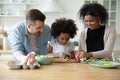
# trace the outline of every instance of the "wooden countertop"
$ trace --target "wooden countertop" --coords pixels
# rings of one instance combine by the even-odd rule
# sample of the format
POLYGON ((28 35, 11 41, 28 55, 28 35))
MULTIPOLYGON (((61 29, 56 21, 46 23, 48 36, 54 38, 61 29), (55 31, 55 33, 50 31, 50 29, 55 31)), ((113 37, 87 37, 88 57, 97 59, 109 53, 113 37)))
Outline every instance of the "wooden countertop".
POLYGON ((0 80, 120 80, 120 69, 105 69, 93 67, 88 64, 80 63, 53 63, 50 65, 42 65, 40 69, 30 70, 9 70, 7 66, 6 65, 6 61, 0 61, 0 80))
POLYGON ((0 49, 0 54, 11 54, 11 50, 6 50, 0 49))

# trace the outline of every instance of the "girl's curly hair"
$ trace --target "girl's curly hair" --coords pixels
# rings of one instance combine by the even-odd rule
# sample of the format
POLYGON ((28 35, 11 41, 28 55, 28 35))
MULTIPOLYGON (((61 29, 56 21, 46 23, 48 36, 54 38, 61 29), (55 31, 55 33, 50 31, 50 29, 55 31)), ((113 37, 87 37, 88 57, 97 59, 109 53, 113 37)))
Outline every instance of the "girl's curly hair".
POLYGON ((72 19, 60 18, 61 19, 56 19, 56 21, 52 24, 51 29, 51 33, 54 38, 56 38, 62 33, 66 33, 70 34, 70 37, 73 38, 77 33, 77 29, 76 25, 72 19))

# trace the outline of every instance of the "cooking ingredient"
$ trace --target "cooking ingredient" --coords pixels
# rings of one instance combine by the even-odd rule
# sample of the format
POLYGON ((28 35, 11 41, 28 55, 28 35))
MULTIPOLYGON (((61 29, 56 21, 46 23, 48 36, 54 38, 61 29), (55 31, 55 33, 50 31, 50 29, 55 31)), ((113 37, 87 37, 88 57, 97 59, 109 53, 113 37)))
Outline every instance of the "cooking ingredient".
POLYGON ((85 60, 86 63, 96 61, 108 61, 108 59, 106 58, 102 59, 96 58, 91 57, 91 58, 85 60))
POLYGON ((30 58, 30 63, 33 64, 35 63, 35 58, 30 58))

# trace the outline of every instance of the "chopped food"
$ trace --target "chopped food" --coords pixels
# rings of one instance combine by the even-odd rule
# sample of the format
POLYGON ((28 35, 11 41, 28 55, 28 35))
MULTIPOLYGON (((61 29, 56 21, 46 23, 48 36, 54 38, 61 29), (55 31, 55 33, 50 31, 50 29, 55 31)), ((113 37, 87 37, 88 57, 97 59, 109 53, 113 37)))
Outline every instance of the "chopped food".
POLYGON ((68 61, 70 59, 68 58, 57 58, 61 61, 68 61))
POLYGON ((99 63, 99 66, 104 66, 109 67, 113 66, 112 62, 107 61, 103 61, 99 63))
POLYGON ((120 55, 117 57, 120 58, 120 55))
POLYGON ((106 58, 102 59, 90 57, 90 58, 85 60, 86 63, 96 61, 108 61, 108 59, 106 58))
POLYGON ((54 56, 44 55, 37 55, 37 57, 44 57, 45 58, 52 57, 54 56))

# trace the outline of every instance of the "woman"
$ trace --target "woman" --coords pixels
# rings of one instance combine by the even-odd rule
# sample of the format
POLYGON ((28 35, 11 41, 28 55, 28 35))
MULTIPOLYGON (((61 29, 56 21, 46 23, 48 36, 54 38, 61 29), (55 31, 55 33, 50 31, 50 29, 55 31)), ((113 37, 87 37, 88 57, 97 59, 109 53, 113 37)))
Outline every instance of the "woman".
POLYGON ((107 25, 108 18, 108 14, 106 9, 101 5, 97 3, 90 3, 92 4, 87 4, 83 5, 81 9, 79 11, 80 20, 82 18, 86 26, 88 26, 88 28, 87 28, 81 32, 81 34, 79 42, 79 50, 80 51, 76 52, 76 59, 79 60, 82 58, 91 58, 89 57, 98 58, 107 58, 111 60, 112 59, 111 56, 112 51, 115 43, 116 37, 116 31, 107 25))

